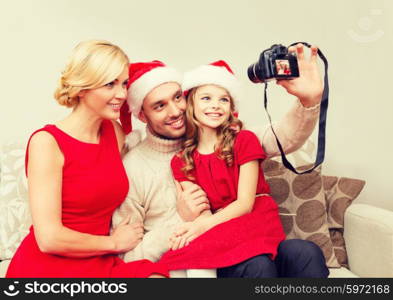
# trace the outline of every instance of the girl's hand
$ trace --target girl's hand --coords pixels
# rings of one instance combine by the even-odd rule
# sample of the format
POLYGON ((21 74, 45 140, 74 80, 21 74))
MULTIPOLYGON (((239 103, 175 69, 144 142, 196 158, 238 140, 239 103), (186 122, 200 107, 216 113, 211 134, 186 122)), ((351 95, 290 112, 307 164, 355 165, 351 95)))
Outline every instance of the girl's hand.
POLYGON ((123 219, 116 228, 112 231, 110 236, 115 244, 115 253, 121 253, 126 252, 136 247, 138 243, 143 239, 144 231, 143 224, 139 222, 130 224, 130 217, 129 215, 123 219))
POLYGON ((295 48, 294 45, 287 50, 290 52, 296 52, 297 56, 299 71, 299 77, 291 80, 277 80, 277 84, 280 85, 286 89, 288 93, 298 97, 301 102, 305 107, 309 107, 314 106, 320 103, 323 91, 323 84, 320 73, 318 68, 317 59, 318 55, 317 53, 318 49, 315 45, 311 47, 311 55, 309 59, 306 59, 304 53, 304 48, 303 44, 298 43, 295 48))
POLYGON ((186 246, 193 240, 204 233, 212 227, 212 225, 210 222, 210 218, 199 218, 192 222, 187 222, 182 225, 174 234, 170 239, 170 247, 172 250, 176 250, 186 246))

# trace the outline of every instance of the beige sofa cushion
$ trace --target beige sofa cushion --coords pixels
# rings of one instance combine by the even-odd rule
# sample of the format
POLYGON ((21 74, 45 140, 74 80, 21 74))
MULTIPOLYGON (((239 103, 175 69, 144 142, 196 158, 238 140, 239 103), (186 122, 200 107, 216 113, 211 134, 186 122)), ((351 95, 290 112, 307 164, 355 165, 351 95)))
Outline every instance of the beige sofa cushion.
POLYGON ((356 278, 360 277, 358 276, 346 268, 344 267, 340 267, 342 268, 333 268, 329 269, 330 274, 329 274, 328 278, 356 278))
POLYGON ((0 149, 0 260, 10 259, 23 239, 27 235, 31 222, 31 218, 28 203, 27 181, 24 172, 25 146, 21 143, 14 142, 5 144, 0 149))
POLYGON ((8 267, 11 261, 12 260, 3 260, 5 261, 0 261, 0 278, 4 278, 6 274, 8 267))

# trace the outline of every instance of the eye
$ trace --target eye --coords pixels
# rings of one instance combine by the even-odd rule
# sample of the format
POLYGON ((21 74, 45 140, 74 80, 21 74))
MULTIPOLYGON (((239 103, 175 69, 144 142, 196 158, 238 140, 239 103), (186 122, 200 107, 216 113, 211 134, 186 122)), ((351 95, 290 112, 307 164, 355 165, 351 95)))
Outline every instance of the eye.
POLYGON ((153 107, 154 110, 158 111, 162 109, 165 105, 162 103, 158 104, 153 107))
POLYGON ((225 98, 221 98, 220 101, 226 103, 230 101, 228 98, 224 97, 225 98))
POLYGON ((128 83, 128 81, 127 79, 124 83, 123 81, 123 86, 126 87, 127 87, 128 83))
POLYGON ((210 97, 209 96, 205 96, 200 99, 202 100, 209 101, 210 99, 210 97))
POLYGON ((180 93, 176 95, 175 98, 175 99, 179 101, 183 99, 183 97, 181 93, 180 93))
POLYGON ((115 82, 113 81, 111 82, 110 82, 104 85, 106 87, 112 88, 115 84, 115 82))

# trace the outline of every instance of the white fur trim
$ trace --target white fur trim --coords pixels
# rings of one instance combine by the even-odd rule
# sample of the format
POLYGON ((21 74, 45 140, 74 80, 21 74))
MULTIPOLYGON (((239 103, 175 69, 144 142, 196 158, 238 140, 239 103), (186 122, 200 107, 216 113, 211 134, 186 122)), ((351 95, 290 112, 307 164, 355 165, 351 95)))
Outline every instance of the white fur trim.
POLYGON ((173 68, 167 67, 157 67, 149 71, 144 74, 139 78, 132 83, 129 88, 127 102, 133 114, 137 117, 141 109, 144 99, 148 93, 156 87, 164 83, 171 82, 176 82, 182 84, 183 75, 173 68))
POLYGON ((137 130, 134 130, 126 136, 126 143, 130 149, 134 148, 142 139, 142 134, 140 130, 136 129, 137 130))
POLYGON ((240 96, 240 84, 237 78, 224 67, 219 67, 211 65, 202 65, 184 74, 184 78, 182 87, 184 91, 186 91, 199 86, 209 84, 214 84, 222 87, 226 89, 230 94, 234 100, 236 109, 238 109, 238 105, 240 96))

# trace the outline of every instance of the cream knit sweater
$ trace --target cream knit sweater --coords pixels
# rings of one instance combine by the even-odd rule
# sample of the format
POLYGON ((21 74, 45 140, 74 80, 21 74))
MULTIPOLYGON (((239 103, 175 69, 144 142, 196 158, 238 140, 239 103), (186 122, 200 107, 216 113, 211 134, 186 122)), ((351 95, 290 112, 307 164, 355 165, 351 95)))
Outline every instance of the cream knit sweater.
MULTIPOLYGON (((145 233, 142 241, 132 250, 124 254, 123 259, 127 262, 142 259, 148 259, 156 262, 169 248, 169 238, 176 228, 182 221, 176 210, 176 190, 170 166, 170 162, 174 154, 180 150, 182 140, 167 140, 156 137, 147 128, 146 138, 125 155, 123 161, 129 180, 129 191, 125 200, 113 215, 113 227, 117 226, 126 215, 131 214, 131 221, 143 221, 145 233)), ((311 134, 318 119, 319 113, 319 105, 311 108, 304 108, 298 100, 291 109, 278 124, 273 125, 276 133, 286 153, 290 153, 300 148, 311 134)), ((272 157, 280 154, 273 134, 269 125, 261 128, 247 128, 255 132, 268 156, 272 157)))

